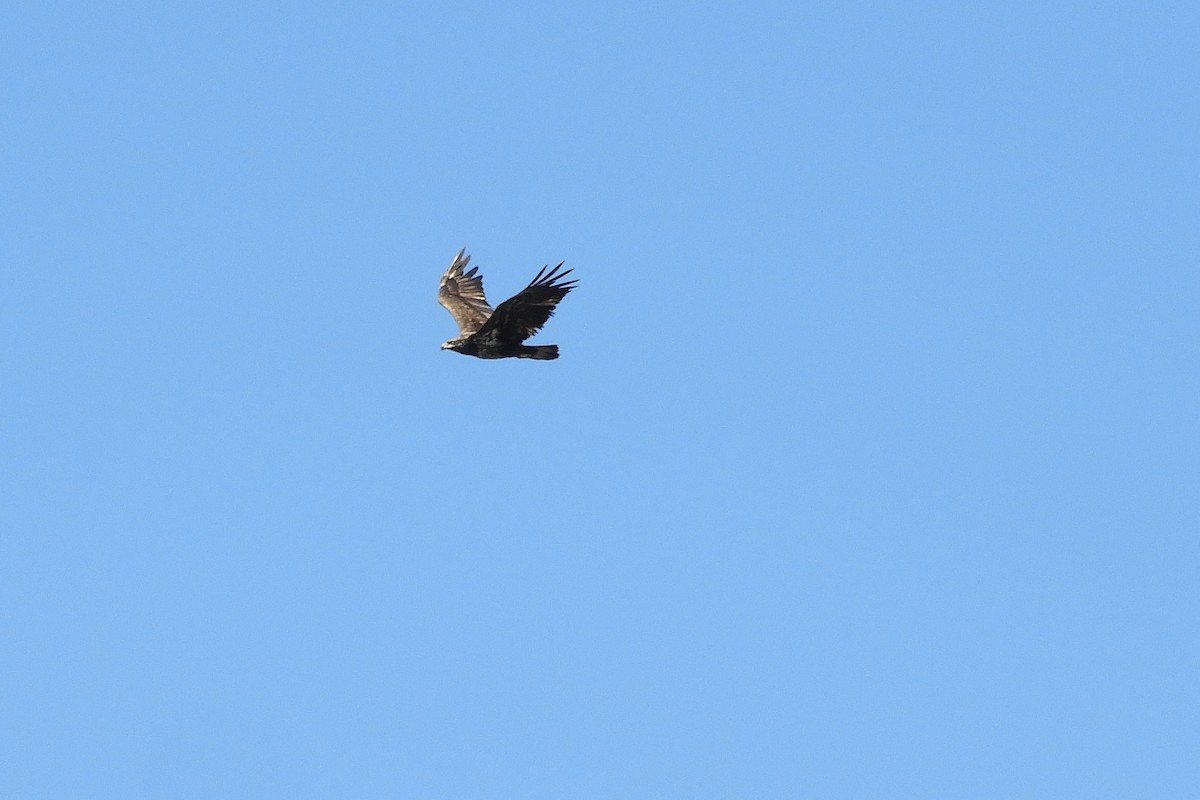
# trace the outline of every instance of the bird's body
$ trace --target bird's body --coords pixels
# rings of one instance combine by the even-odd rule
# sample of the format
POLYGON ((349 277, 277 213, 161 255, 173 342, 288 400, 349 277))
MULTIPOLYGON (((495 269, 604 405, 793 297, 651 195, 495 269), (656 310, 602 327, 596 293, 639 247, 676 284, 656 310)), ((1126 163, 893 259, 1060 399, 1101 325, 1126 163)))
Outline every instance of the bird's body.
POLYGON ((484 359, 523 358, 538 360, 552 360, 558 357, 558 345, 525 345, 524 341, 538 331, 552 315, 556 306, 576 284, 575 280, 563 281, 572 270, 561 271, 562 263, 553 268, 544 267, 525 289, 493 310, 486 301, 481 278, 476 267, 463 272, 470 259, 463 248, 457 255, 441 279, 438 294, 438 302, 449 311, 459 327, 459 336, 442 344, 442 348, 484 359))
POLYGON ((558 357, 558 345, 531 346, 521 345, 514 347, 508 343, 487 339, 481 339, 475 335, 449 341, 443 345, 443 349, 449 349, 459 353, 485 359, 496 359, 512 357, 542 360, 551 360, 558 357))

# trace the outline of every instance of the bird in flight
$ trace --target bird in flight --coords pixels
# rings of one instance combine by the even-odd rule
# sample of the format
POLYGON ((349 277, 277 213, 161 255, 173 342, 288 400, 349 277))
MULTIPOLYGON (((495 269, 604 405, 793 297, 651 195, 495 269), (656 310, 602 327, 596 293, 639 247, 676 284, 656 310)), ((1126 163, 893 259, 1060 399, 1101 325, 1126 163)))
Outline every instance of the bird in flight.
POLYGON ((459 327, 459 336, 442 343, 441 348, 485 359, 494 359, 514 357, 541 360, 558 359, 558 345, 524 345, 524 341, 541 329, 552 315, 557 305, 576 284, 575 280, 563 280, 572 270, 562 271, 563 262, 553 268, 544 267, 522 291, 502 303, 494 310, 488 305, 477 266, 463 272, 470 260, 464 248, 458 253, 440 281, 437 301, 447 309, 459 327))

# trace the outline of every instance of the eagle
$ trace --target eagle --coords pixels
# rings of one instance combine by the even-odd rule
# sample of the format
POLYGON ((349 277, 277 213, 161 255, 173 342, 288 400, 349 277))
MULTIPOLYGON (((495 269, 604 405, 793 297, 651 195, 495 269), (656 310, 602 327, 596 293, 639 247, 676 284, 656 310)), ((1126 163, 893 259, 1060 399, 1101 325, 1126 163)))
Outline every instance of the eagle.
POLYGON ((562 271, 563 261, 551 269, 547 264, 522 291, 502 303, 494 310, 488 305, 477 266, 463 272, 471 259, 462 248, 440 280, 437 302, 447 309, 459 327, 459 336, 443 343, 440 348, 485 359, 496 359, 513 357, 540 360, 553 360, 559 357, 558 345, 524 345, 524 341, 541 329, 552 315, 557 305, 576 285, 576 280, 563 280, 572 270, 562 271))

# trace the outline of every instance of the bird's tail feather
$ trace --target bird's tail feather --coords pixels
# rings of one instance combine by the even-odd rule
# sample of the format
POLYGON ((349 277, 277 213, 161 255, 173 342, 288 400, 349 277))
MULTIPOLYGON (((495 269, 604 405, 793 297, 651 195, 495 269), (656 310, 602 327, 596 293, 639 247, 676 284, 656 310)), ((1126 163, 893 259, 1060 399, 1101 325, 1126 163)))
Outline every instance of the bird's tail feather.
POLYGON ((520 358, 528 358, 536 360, 551 360, 559 358, 559 349, 557 345, 542 345, 538 346, 527 346, 519 355, 520 358))

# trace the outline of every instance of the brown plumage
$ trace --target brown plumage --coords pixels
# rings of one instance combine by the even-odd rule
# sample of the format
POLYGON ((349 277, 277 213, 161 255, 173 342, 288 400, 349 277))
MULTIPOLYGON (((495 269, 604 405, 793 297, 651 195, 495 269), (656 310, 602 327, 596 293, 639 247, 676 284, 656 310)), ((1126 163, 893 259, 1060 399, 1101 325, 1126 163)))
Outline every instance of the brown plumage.
POLYGON ((438 302, 449 311, 459 327, 459 336, 442 344, 442 348, 486 359, 515 357, 549 361, 558 357, 558 345, 523 345, 524 341, 541 329, 553 314, 556 306, 578 282, 562 280, 573 270, 562 270, 563 262, 552 268, 545 266, 521 292, 502 303, 494 310, 488 305, 477 266, 465 271, 470 259, 463 248, 457 255, 441 279, 438 292, 438 302))

